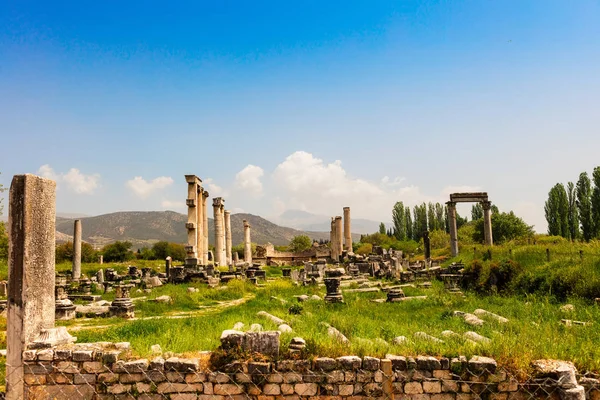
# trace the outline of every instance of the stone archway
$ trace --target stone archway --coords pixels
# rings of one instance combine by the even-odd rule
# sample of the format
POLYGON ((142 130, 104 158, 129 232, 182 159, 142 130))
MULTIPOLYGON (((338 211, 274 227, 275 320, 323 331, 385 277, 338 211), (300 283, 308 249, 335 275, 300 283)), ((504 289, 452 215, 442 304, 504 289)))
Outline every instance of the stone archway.
POLYGON ((458 241, 456 215, 456 204, 466 202, 476 202, 481 203, 484 213, 484 238, 486 246, 492 246, 493 244, 491 217, 491 202, 489 201, 487 192, 473 192, 471 193, 456 193, 450 194, 450 201, 446 203, 447 205, 449 222, 451 254, 453 257, 457 256, 459 252, 458 247, 458 241))

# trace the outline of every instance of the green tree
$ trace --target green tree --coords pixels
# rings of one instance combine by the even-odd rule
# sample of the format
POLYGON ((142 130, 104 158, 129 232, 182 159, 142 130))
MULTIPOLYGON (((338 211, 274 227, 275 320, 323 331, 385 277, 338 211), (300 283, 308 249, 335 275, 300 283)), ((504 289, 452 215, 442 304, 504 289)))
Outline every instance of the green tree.
MULTIPOLYGON (((73 250, 73 242, 69 241, 68 242, 55 246, 55 260, 57 263, 64 262, 72 262, 74 253, 73 250)), ((98 256, 98 252, 88 243, 82 241, 81 248, 81 261, 84 263, 92 263, 97 261, 98 256)))
POLYGON ((483 208, 481 204, 482 203, 477 203, 473 205, 471 211, 471 220, 474 221, 483 218, 483 208))
POLYGON ((413 237, 413 224, 410 207, 406 207, 405 210, 406 230, 406 239, 410 241, 413 237))
POLYGON ((435 204, 436 222, 436 229, 443 230, 445 230, 445 218, 444 214, 445 210, 445 206, 441 204, 439 202, 435 204))
POLYGON ((8 234, 7 236, 6 228, 4 222, 0 222, 0 259, 5 260, 8 258, 8 234))
POLYGON ((428 227, 430 231, 433 231, 437 229, 436 218, 435 209, 435 205, 431 202, 429 202, 427 206, 427 215, 428 227))
MULTIPOLYGON (((500 244, 510 240, 533 235, 533 227, 526 224, 522 219, 518 217, 512 212, 506 213, 494 213, 491 215, 492 227, 492 233, 494 242, 500 244)), ((482 243, 484 239, 484 223, 483 218, 473 222, 475 229, 473 235, 474 242, 482 243)))
POLYGON ((548 225, 548 234, 554 236, 561 236, 566 238, 570 237, 568 220, 569 210, 569 206, 567 193, 563 184, 558 183, 549 190, 548 199, 544 205, 545 215, 548 225))
MULTIPOLYGON (((2 193, 7 190, 0 182, 0 217, 3 213, 3 207, 4 209, 3 200, 3 196, 1 196, 2 193)), ((1 172, 0 174, 1 176, 1 172)))
POLYGON ((406 232, 406 220, 405 207, 402 201, 400 201, 395 203, 392 212, 392 218, 394 226, 394 236, 397 238, 395 239, 403 241, 406 240, 407 235, 406 232))
POLYGON ((386 235, 387 234, 385 225, 382 221, 379 226, 379 233, 386 235))
POLYGON ((302 252, 307 250, 311 248, 313 243, 311 239, 306 235, 298 235, 293 237, 288 246, 289 250, 293 252, 302 252))
POLYGON ((593 226, 591 202, 591 183, 586 171, 580 174, 580 175, 576 185, 576 202, 579 215, 579 218, 583 240, 588 241, 592 238, 593 226))
POLYGON ((134 253, 130 250, 132 246, 132 243, 127 241, 122 242, 117 240, 115 243, 109 244, 103 247, 101 251, 106 262, 122 262, 130 260, 135 259, 134 253))
POLYGON ((418 241, 422 238, 424 233, 428 230, 427 206, 425 202, 420 205, 415 206, 413 212, 414 218, 413 225, 414 223, 413 234, 413 240, 418 241))
POLYGON ((572 182, 568 182, 567 187, 568 214, 569 238, 573 240, 578 239, 580 235, 579 226, 579 215, 576 202, 576 197, 575 186, 572 182))
POLYGON ((592 178, 594 186, 591 197, 591 204, 592 226, 592 238, 600 238, 600 166, 593 169, 592 178))
POLYGON ((160 241, 155 243, 152 247, 152 252, 155 258, 153 259, 164 260, 168 257, 171 257, 173 260, 184 261, 186 257, 185 247, 181 244, 164 241, 160 241))

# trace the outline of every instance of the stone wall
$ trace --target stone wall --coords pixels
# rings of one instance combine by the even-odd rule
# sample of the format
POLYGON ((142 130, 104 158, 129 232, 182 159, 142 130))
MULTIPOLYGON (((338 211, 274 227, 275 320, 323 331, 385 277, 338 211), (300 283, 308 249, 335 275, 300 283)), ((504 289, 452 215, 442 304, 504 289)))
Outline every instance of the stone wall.
POLYGON ((384 359, 365 357, 318 358, 311 360, 284 360, 276 362, 233 362, 212 372, 207 364, 208 356, 199 358, 164 358, 128 360, 128 343, 99 343, 95 344, 81 344, 37 350, 28 350, 23 353, 25 364, 24 384, 26 399, 141 399, 148 400, 169 399, 173 400, 206 399, 249 399, 264 400, 318 398, 334 400, 378 398, 387 399, 457 400, 486 398, 493 399, 565 398, 565 386, 558 379, 530 380, 526 384, 520 383, 504 371, 497 368, 495 360, 483 357, 474 357, 468 361, 465 357, 449 358, 388 356, 384 359))

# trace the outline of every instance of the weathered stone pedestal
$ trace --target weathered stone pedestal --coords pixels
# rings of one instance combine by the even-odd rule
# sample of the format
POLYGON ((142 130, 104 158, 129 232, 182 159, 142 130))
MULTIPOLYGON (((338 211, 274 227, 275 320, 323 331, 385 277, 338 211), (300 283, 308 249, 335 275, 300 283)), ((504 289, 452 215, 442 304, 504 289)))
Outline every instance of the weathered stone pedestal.
POLYGON ((169 281, 172 283, 183 283, 185 280, 186 275, 185 270, 185 268, 181 266, 177 266, 175 267, 171 267, 169 273, 169 281))
POLYGON ((75 310, 76 308, 72 301, 68 299, 68 296, 65 285, 57 285, 55 288, 55 320, 69 320, 75 318, 76 314, 75 310))
POLYGON ((282 271, 283 277, 286 278, 290 278, 291 276, 291 269, 289 268, 283 268, 282 271))
POLYGON ((138 278, 140 275, 140 274, 137 267, 135 266, 129 266, 128 269, 128 275, 134 278, 138 278))
POLYGON ((134 306, 132 301, 130 297, 130 290, 133 285, 121 285, 116 287, 116 297, 109 308, 110 316, 115 316, 125 318, 134 318, 134 306))
POLYGON ((388 291, 387 296, 387 302, 397 302, 402 301, 402 300, 405 296, 404 292, 399 288, 395 288, 397 289, 392 289, 388 291))
POLYGON ((343 303, 343 298, 342 293, 340 289, 341 277, 344 273, 344 269, 332 269, 325 271, 325 276, 324 281, 326 288, 327 293, 324 298, 325 302, 332 303, 343 303))

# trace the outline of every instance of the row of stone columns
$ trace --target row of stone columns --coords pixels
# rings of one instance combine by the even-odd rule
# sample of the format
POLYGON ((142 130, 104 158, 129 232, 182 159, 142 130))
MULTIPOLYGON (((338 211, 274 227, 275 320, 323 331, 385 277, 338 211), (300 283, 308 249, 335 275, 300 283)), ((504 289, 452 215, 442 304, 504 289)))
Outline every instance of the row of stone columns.
POLYGON ((351 222, 350 215, 350 207, 343 207, 343 224, 341 216, 336 216, 332 218, 331 223, 330 237, 331 257, 334 261, 338 261, 343 251, 352 252, 351 222))
POLYGON ((208 215, 206 211, 206 203, 209 193, 205 191, 201 185, 202 181, 196 175, 184 175, 188 184, 188 195, 186 200, 186 204, 188 208, 188 217, 186 225, 188 233, 188 239, 186 249, 186 254, 185 266, 195 266, 199 264, 208 265, 208 215))

